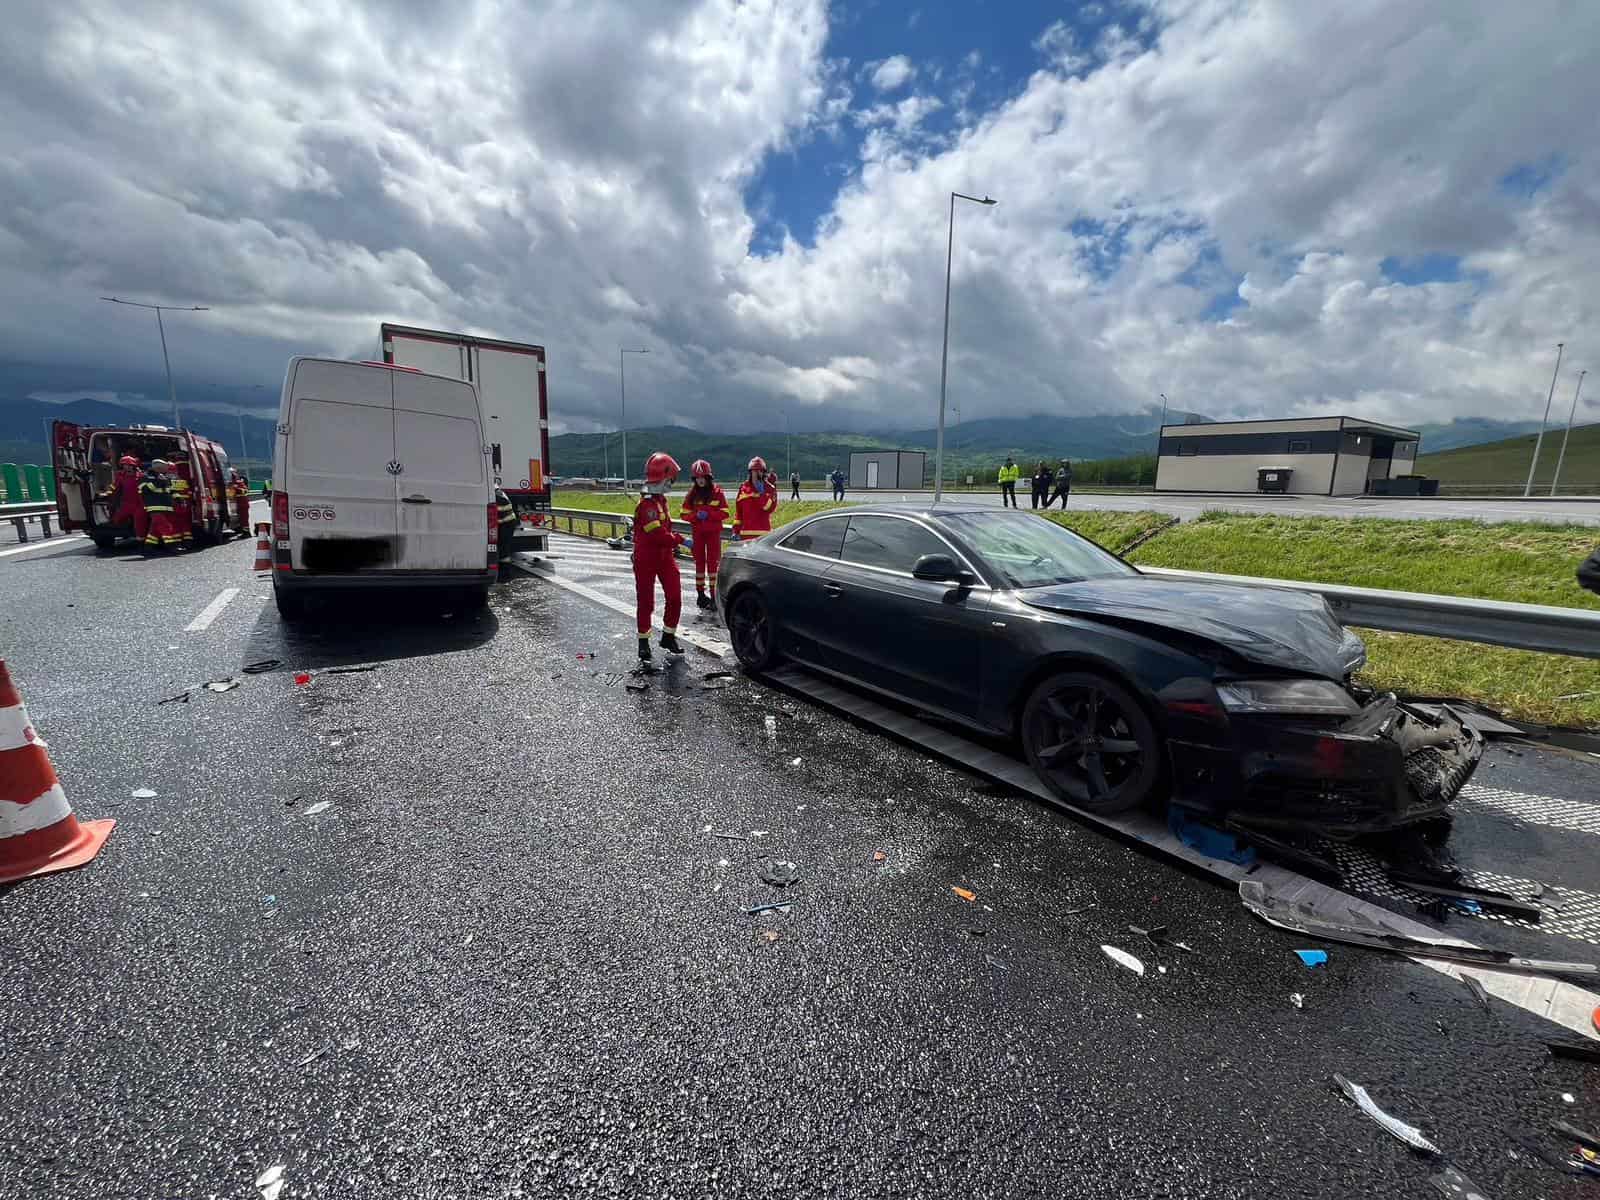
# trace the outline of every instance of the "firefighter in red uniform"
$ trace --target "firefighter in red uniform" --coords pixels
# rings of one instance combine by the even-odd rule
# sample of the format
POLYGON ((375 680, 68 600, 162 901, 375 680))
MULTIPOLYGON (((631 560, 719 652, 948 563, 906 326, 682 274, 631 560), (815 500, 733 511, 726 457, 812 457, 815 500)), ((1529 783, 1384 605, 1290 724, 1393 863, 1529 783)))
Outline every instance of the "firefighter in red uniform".
POLYGON ((140 494, 140 472, 138 459, 131 455, 123 455, 119 460, 119 467, 113 486, 114 502, 112 506, 111 525, 131 524, 136 539, 142 542, 148 530, 148 519, 140 494))
POLYGON ((697 605, 700 609, 714 609, 721 547, 722 526, 729 516, 729 506, 723 490, 715 484, 712 468, 707 460, 701 458, 691 465, 692 486, 686 494, 680 514, 681 518, 690 522, 693 555, 696 571, 697 605))
POLYGON ((675 460, 663 452, 655 452, 647 459, 643 493, 634 513, 633 532, 633 570, 636 584, 638 655, 643 662, 651 661, 650 633, 653 613, 655 583, 659 580, 664 592, 663 631, 659 642, 663 650, 680 656, 684 652, 676 636, 682 600, 678 568, 675 560, 676 548, 686 540, 673 530, 670 508, 666 495, 681 470, 675 460))
POLYGON ((230 471, 227 492, 233 517, 233 530, 241 536, 247 536, 250 531, 249 512, 249 488, 248 481, 236 468, 230 467, 230 471))
POLYGON ((747 478, 738 491, 735 503, 732 531, 736 540, 748 536, 759 536, 772 530, 771 517, 778 507, 777 489, 774 482, 769 482, 769 473, 765 460, 758 456, 750 460, 747 470, 747 478))
POLYGON ((182 542, 174 520, 172 483, 167 473, 170 466, 164 459, 154 459, 151 464, 151 471, 140 483, 140 494, 148 520, 147 531, 143 541, 146 547, 174 548, 182 542))
POLYGON ((174 525, 180 547, 187 548, 191 545, 193 536, 194 496, 189 477, 191 468, 187 462, 179 462, 170 466, 174 525))

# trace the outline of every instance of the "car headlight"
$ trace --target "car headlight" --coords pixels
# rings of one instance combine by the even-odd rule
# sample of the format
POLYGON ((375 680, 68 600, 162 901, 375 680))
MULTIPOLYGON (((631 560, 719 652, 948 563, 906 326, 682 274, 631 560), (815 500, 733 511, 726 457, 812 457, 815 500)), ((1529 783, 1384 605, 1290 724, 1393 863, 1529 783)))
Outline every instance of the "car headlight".
POLYGON ((1235 681, 1217 684, 1217 693, 1228 712, 1309 715, 1352 715, 1360 711, 1359 705, 1340 685, 1326 680, 1304 679, 1264 679, 1235 681))

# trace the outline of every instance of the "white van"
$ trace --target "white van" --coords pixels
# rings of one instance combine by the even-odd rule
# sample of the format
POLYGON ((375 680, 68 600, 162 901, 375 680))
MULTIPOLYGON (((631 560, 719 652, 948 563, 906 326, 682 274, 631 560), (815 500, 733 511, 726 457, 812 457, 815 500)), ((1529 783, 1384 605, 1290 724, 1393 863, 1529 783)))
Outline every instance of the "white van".
POLYGON ((288 621, 305 616, 307 594, 319 590, 395 587, 455 588, 467 594, 467 602, 482 605, 498 576, 497 519, 479 399, 472 384, 403 367, 298 356, 288 363, 281 397, 272 476, 273 585, 278 611, 288 621))

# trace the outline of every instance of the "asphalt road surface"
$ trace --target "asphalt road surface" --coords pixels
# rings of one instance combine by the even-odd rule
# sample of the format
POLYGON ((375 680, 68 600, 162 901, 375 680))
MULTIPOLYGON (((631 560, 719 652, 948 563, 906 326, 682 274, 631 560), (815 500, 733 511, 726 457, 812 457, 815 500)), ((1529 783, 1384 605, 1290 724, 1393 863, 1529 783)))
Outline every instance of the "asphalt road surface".
MULTIPOLYGON (((1104 494, 1073 491, 1069 507, 1094 511, 1158 511, 1189 520, 1211 511, 1278 515, 1413 519, 1474 519, 1492 523, 1531 521, 1600 526, 1600 503, 1569 499, 1524 501, 1507 499, 1416 499, 1371 497, 1261 496, 1211 495, 1104 494)), ((914 492, 852 490, 847 490, 846 499, 858 502, 931 499, 931 491, 914 492)), ((959 500, 1001 505, 1001 496, 995 492, 951 492, 959 500)), ((832 500, 830 490, 801 490, 806 500, 832 500)), ((1021 509, 1029 508, 1028 494, 1018 497, 1021 509)))
MULTIPOLYGON (((90 867, 0 890, 0 1197, 255 1197, 262 1172, 282 1166, 282 1198, 592 1196, 1427 1197, 1433 1164, 1407 1150, 1333 1090, 1335 1071, 1365 1086, 1384 1109, 1422 1129, 1495 1200, 1591 1195, 1594 1182, 1560 1175, 1517 1148, 1505 1131, 1528 1131, 1556 1154, 1550 1120, 1600 1125, 1599 1068, 1546 1057, 1547 1024, 1499 1001, 1485 1014, 1459 984, 1411 962, 1333 945, 1328 966, 1309 971, 1292 952, 1304 942, 1258 923, 1228 890, 744 676, 705 684, 726 663, 703 654, 638 680, 629 621, 551 583, 519 573, 480 616, 388 602, 337 609, 304 634, 284 631, 244 542, 148 562, 69 541, 0 560, 0 644, 79 815, 119 821, 90 867), (1127 926, 1167 925, 1195 954, 1151 947, 1127 926), (1106 957, 1104 943, 1140 957, 1142 978, 1106 957), (781 890, 761 877, 792 861, 799 880, 781 890), (220 694, 196 686, 227 676, 243 682, 220 694)), ((1594 804, 1594 767, 1543 751, 1492 752, 1494 782, 1594 804)), ((1571 870, 1592 869, 1594 834, 1569 821, 1571 870)))

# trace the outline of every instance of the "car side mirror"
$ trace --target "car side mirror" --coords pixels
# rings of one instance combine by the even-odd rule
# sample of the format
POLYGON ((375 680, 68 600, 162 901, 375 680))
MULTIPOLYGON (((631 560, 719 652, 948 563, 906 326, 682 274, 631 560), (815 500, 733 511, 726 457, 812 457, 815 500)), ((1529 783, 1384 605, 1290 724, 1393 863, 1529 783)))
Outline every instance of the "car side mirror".
POLYGON ((951 556, 943 554, 928 554, 918 559, 913 569, 913 576, 921 580, 937 582, 949 582, 964 588, 971 588, 977 581, 976 576, 971 572, 961 567, 951 556))

